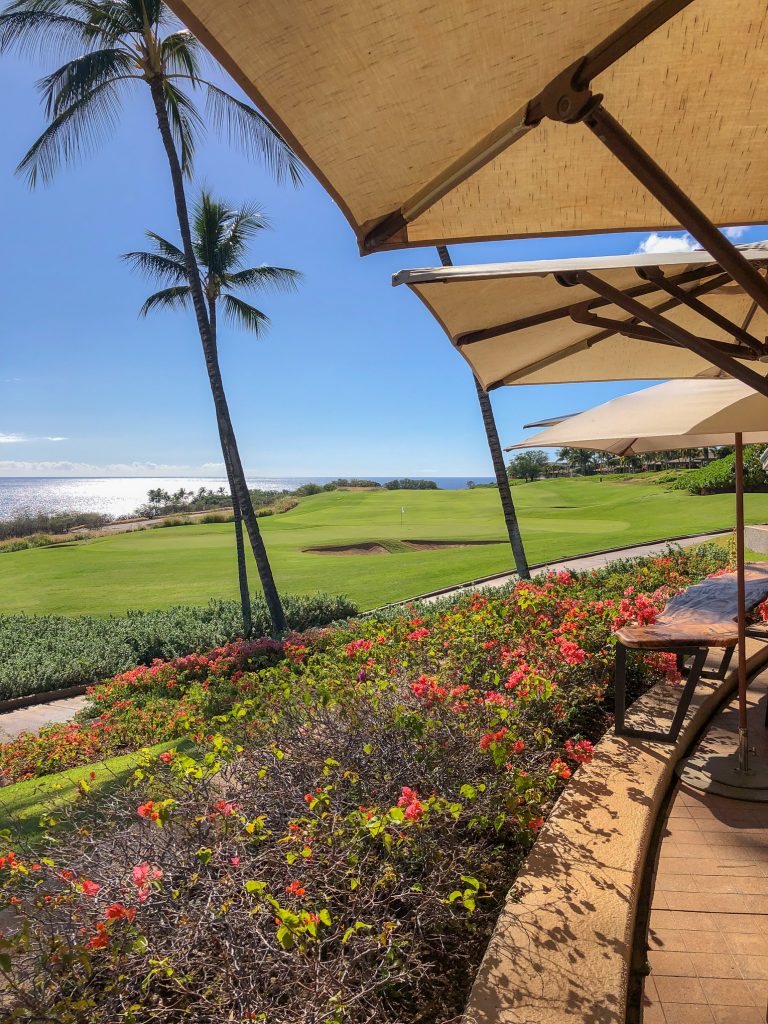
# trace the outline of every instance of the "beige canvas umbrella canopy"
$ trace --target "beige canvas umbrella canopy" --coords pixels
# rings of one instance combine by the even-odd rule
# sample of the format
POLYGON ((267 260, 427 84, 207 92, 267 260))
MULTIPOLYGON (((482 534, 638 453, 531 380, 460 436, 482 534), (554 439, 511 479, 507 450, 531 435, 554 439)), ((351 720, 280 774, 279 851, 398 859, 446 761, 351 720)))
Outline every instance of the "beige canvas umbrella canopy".
POLYGON ((716 224, 768 222, 768 163, 764 160, 768 109, 768 9, 762 0, 433 0, 366 3, 359 0, 215 0, 169 0, 170 5, 231 72, 256 104, 269 116, 339 203, 365 252, 383 248, 506 237, 690 226, 657 187, 654 195, 638 180, 636 160, 628 170, 612 125, 602 116, 604 107, 716 224), (603 108, 588 111, 592 95, 604 94, 603 108))
POLYGON ((750 769, 747 722, 746 625, 742 443, 768 443, 768 399, 737 380, 725 380, 684 380, 672 381, 615 399, 578 415, 569 417, 507 449, 554 447, 574 447, 613 453, 619 455, 735 443, 738 637, 739 746, 736 772, 728 771, 729 784, 764 790, 768 785, 768 774, 764 767, 750 769))
MULTIPOLYGON (((767 357, 768 315, 727 276, 707 252, 591 258, 402 271, 393 278, 394 285, 406 284, 429 309, 487 390, 507 384, 539 384, 605 380, 735 376, 768 394, 763 363, 767 357)), ((741 251, 744 258, 763 276, 768 265, 768 249, 761 243, 741 251)))

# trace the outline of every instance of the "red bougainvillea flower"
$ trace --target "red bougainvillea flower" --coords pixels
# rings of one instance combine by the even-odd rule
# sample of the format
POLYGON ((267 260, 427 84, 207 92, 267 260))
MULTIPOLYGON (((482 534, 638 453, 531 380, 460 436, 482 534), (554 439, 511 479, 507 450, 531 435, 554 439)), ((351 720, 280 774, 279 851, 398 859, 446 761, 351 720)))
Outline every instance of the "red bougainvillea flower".
POLYGON ((101 885, 88 879, 81 881, 81 889, 84 894, 91 897, 95 897, 101 890, 101 885))
POLYGON ((544 817, 537 817, 532 819, 528 823, 528 828, 532 831, 538 833, 544 823, 544 817))
POLYGON ((410 821, 417 821, 421 818, 425 811, 424 805, 419 801, 417 792, 409 787, 403 786, 401 791, 401 795, 398 801, 398 807, 404 807, 405 811, 404 818, 410 821))
POLYGON ((516 753, 520 753, 524 750, 526 745, 523 740, 516 740, 513 746, 513 751, 516 753))
POLYGON ((564 659, 568 664, 573 665, 580 664, 585 660, 587 656, 586 652, 582 649, 575 642, 565 640, 560 643, 560 651, 564 659))
POLYGON ((563 779, 566 780, 571 777, 571 770, 561 758, 555 758, 550 765, 550 770, 563 779))
POLYGON ((115 920, 126 919, 130 924, 135 920, 135 908, 127 908, 121 903, 117 902, 106 908, 105 914, 106 920, 115 920))
POLYGON ((221 815, 226 816, 232 815, 235 810, 235 806, 232 802, 221 800, 216 803, 215 808, 221 815))
POLYGON ((154 821, 158 821, 160 816, 158 811, 155 810, 155 802, 151 800, 138 806, 137 813, 140 817, 154 821))
POLYGON ((493 744, 501 740, 507 734, 508 730, 506 727, 503 727, 495 732, 489 732, 483 735, 480 740, 480 750, 487 750, 493 744))
POLYGON ((588 764, 594 756, 594 748, 591 742, 587 740, 580 740, 574 743, 574 741, 569 739, 565 744, 566 755, 572 760, 577 763, 584 764, 588 764))
POLYGON ((166 751, 160 754, 160 760, 166 764, 168 764, 172 760, 174 755, 172 751, 166 751))
POLYGON ((417 641, 428 637, 432 634, 430 630, 422 627, 414 630, 410 633, 406 635, 406 640, 411 641, 417 641))
POLYGON ((96 926, 97 934, 93 936, 84 944, 84 948, 88 950, 93 950, 105 947, 109 945, 109 938, 107 933, 105 924, 99 921, 96 926))
POLYGON ((305 895, 306 891, 305 889, 298 880, 293 880, 285 889, 286 893, 287 893, 301 897, 305 895))

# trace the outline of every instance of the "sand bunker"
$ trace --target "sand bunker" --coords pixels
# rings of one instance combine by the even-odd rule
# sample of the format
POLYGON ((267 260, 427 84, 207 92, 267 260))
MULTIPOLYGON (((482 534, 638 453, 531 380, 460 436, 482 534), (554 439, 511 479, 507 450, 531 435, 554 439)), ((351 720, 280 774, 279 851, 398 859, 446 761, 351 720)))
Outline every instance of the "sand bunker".
MULTIPOLYGON (((303 549, 304 553, 331 555, 376 555, 393 553, 385 546, 377 542, 361 542, 354 544, 321 546, 303 549)), ((507 543, 502 540, 461 540, 457 541, 437 540, 407 540, 401 542, 406 550, 431 550, 449 548, 459 548, 507 543)))
POLYGON ((304 553, 309 553, 331 555, 357 555, 388 554, 390 553, 387 548, 380 544, 375 542, 365 542, 356 544, 326 546, 303 549, 304 553))

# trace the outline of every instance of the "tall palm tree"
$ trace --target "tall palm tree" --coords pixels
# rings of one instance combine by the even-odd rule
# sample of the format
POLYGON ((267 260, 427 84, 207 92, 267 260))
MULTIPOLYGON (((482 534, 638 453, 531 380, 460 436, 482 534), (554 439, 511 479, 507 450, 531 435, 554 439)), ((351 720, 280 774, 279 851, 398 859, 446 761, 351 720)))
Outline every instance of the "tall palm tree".
MULTIPOLYGON (((520 531, 508 477, 489 394, 484 388, 477 377, 473 376, 478 400, 498 488, 503 513, 518 576, 522 579, 530 579, 530 571, 520 531)), ((437 251, 443 266, 454 266, 447 245, 437 245, 437 251)))
POLYGON ((67 61, 40 82, 49 124, 21 161, 18 169, 33 187, 38 181, 49 182, 62 163, 68 163, 117 128, 122 100, 136 84, 148 87, 155 119, 168 162, 180 232, 184 268, 207 367, 225 463, 229 471, 235 507, 243 516, 276 636, 286 631, 285 617, 247 486, 221 381, 206 300, 192 242, 184 181, 191 173, 195 146, 206 123, 191 95, 204 97, 207 119, 250 153, 260 154, 278 179, 300 180, 300 163, 277 131, 252 107, 234 97, 201 74, 205 53, 198 41, 177 21, 162 0, 12 0, 0 14, 0 52, 15 46, 25 53, 60 51, 67 61))
MULTIPOLYGON (((238 290, 259 291, 270 287, 283 290, 294 290, 302 274, 292 269, 271 266, 243 267, 248 243, 269 224, 256 206, 246 204, 236 209, 215 198, 204 188, 193 206, 191 224, 192 247, 206 302, 217 388, 226 402, 218 358, 218 316, 220 307, 228 321, 261 337, 269 326, 269 316, 234 293, 238 290)), ((150 295, 141 307, 140 314, 145 316, 153 310, 191 308, 193 295, 188 279, 184 253, 177 245, 154 232, 148 231, 147 236, 152 242, 152 250, 127 253, 123 258, 134 268, 166 285, 163 289, 150 295)), ((231 461, 224 458, 234 505, 239 584, 246 636, 250 633, 250 605, 239 502, 233 482, 231 461)), ((222 438, 223 451, 229 447, 222 438)))

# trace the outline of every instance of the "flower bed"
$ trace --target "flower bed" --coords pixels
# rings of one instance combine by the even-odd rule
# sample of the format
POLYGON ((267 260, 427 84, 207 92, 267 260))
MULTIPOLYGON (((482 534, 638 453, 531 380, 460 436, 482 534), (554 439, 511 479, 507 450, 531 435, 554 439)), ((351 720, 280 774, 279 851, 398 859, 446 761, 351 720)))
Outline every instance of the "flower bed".
MULTIPOLYGON (((613 629, 631 619, 650 622, 671 592, 723 566, 724 551, 707 549, 698 554, 676 554, 575 577, 565 572, 489 597, 475 595, 433 609, 402 610, 292 637, 283 645, 238 645, 124 674, 92 693, 92 706, 114 726, 140 712, 171 735, 192 735, 201 750, 196 757, 169 751, 145 761, 132 787, 92 801, 86 792, 70 813, 76 829, 54 831, 46 858, 14 846, 0 862, 7 894, 29 926, 0 944, 7 991, 36 1018, 67 1022, 256 1020, 282 1022, 442 1021, 458 1016, 507 891, 562 787, 610 722, 613 629)), ((633 662, 632 688, 638 693, 673 668, 667 659, 653 654, 633 662)), ((3 770, 19 771, 18 746, 7 744, 2 753, 3 770)), ((21 774, 40 770, 29 756, 21 774)))

